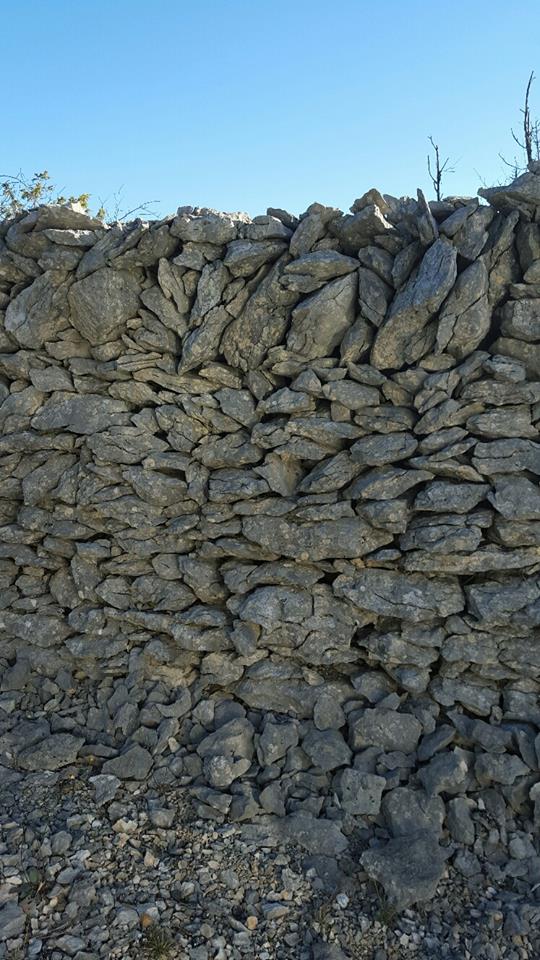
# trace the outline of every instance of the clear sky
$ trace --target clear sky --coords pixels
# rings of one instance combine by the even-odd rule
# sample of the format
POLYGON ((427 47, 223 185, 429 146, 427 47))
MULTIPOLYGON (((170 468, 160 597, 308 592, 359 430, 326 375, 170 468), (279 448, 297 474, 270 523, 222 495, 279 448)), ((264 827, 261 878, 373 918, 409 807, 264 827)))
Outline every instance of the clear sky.
POLYGON ((474 194, 481 183, 501 182, 507 175, 497 153, 514 156, 509 127, 519 127, 521 101, 529 72, 534 69, 539 75, 532 101, 540 114, 540 0, 446 0, 206 0, 1 0, 3 93, 0 174, 47 169, 60 187, 71 193, 91 192, 96 206, 122 189, 123 208, 154 199, 160 217, 187 203, 263 214, 269 204, 301 213, 313 200, 345 209, 372 185, 395 195, 410 194, 420 185, 432 196, 426 171, 427 136, 431 134, 455 163, 455 173, 445 180, 445 192, 474 194))

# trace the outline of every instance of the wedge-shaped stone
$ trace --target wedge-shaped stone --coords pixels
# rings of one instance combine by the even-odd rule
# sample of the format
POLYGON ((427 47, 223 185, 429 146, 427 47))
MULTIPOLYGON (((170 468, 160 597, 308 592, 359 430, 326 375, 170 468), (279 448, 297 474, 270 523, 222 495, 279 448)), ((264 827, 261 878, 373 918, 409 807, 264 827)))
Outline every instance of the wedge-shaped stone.
POLYGON ((394 500, 413 487, 432 478, 432 474, 424 470, 410 470, 398 468, 386 468, 380 467, 360 476, 347 491, 348 496, 353 499, 380 500, 394 500))
POLYGON ((507 520, 540 520, 540 491, 537 484, 533 483, 525 477, 500 477, 495 482, 495 491, 488 493, 488 498, 498 512, 507 520))
POLYGON ((495 408, 469 417, 466 423, 468 430, 474 435, 491 439, 504 438, 525 438, 538 436, 538 429, 531 421, 531 407, 525 404, 517 405, 512 406, 495 408))
POLYGON ((343 487, 350 483, 359 472, 361 468, 359 464, 354 462, 348 452, 342 451, 336 455, 319 463, 302 481, 297 488, 300 492, 312 494, 329 492, 343 487))
POLYGON ((389 709, 375 707, 371 709, 366 709, 361 716, 351 721, 349 725, 350 731, 350 741, 353 749, 357 751, 370 746, 380 747, 383 751, 401 751, 406 754, 411 753, 415 750, 422 733, 422 725, 418 719, 410 714, 402 713, 389 709))
POLYGON ((496 626, 522 622, 526 623, 530 615, 529 625, 533 627, 535 618, 534 611, 540 601, 540 585, 534 577, 523 579, 516 577, 512 579, 508 578, 503 582, 489 581, 470 585, 465 587, 468 611, 475 617, 482 622, 482 626, 496 626))
POLYGON ((419 511, 438 512, 443 513, 452 512, 464 514, 476 507, 487 495, 489 488, 487 484, 478 484, 470 483, 456 484, 444 481, 433 481, 418 493, 414 502, 414 509, 419 511))
POLYGON ((380 395, 379 390, 375 387, 359 383, 348 379, 344 379, 326 384, 323 388, 323 393, 324 397, 331 401, 339 403, 348 409, 355 410, 362 410, 365 406, 377 405, 380 401, 380 395))
POLYGON ((432 898, 443 875, 446 860, 442 849, 438 844, 436 836, 431 831, 423 831, 390 840, 385 846, 366 850, 361 857, 361 864, 371 878, 381 884, 388 900, 396 909, 401 910, 416 902, 432 898))
POLYGON ((540 299, 527 299, 529 300, 510 301, 503 307, 503 318, 501 330, 504 337, 513 337, 526 342, 540 341, 540 299))
MULTIPOLYGON (((424 550, 439 554, 454 551, 470 552, 478 547, 482 538, 481 526, 474 523, 474 513, 468 518, 461 515, 444 514, 432 516, 423 516, 415 518, 408 527, 406 532, 399 540, 400 549, 404 551, 417 550, 424 550)), ((488 526, 490 521, 488 516, 488 526)))
POLYGON ((489 188, 483 188, 478 191, 479 195, 487 200, 489 204, 497 210, 505 212, 516 210, 520 210, 531 216, 540 205, 540 176, 536 173, 527 171, 507 185, 502 185, 489 188))
POLYGON ((368 245, 373 238, 388 231, 392 231, 392 226, 385 218, 378 205, 374 203, 369 203, 357 212, 334 219, 329 226, 333 235, 339 238, 343 249, 348 253, 355 254, 360 247, 368 245))
POLYGON ((282 288, 280 281, 285 267, 289 260, 289 254, 284 254, 274 264, 254 292, 237 318, 233 320, 224 333, 221 342, 221 350, 230 365, 245 370, 254 370, 261 364, 270 348, 281 343, 285 335, 292 307, 297 302, 298 294, 282 288))
POLYGON ((368 610, 378 615, 419 622, 433 620, 459 612, 465 607, 465 600, 457 578, 446 578, 430 579, 419 574, 404 575, 400 572, 380 569, 365 569, 355 577, 341 576, 334 581, 334 590, 337 596, 344 596, 362 610, 368 610))
POLYGON ((488 287, 488 272, 482 260, 478 260, 465 269, 460 275, 442 307, 437 328, 437 347, 440 352, 446 351, 456 358, 461 359, 473 352, 487 334, 490 325, 491 313, 487 295, 488 287))
POLYGON ((286 274, 310 275, 322 282, 350 273, 358 268, 358 261, 351 257, 345 256, 334 250, 319 250, 302 256, 288 264, 285 270, 286 274))
POLYGON ((136 316, 140 305, 139 298, 141 287, 135 275, 128 271, 105 267, 75 282, 69 290, 70 319, 72 324, 84 338, 92 344, 101 344, 117 338, 124 330, 126 321, 136 316))
POLYGON ((233 277, 247 277, 253 274, 266 263, 276 260, 286 249, 286 243, 278 239, 271 239, 258 241, 242 239, 243 240, 234 240, 228 245, 224 263, 233 277))
POLYGON ((237 225, 231 216, 210 210, 185 207, 178 210, 178 215, 171 225, 170 231, 172 235, 178 237, 185 242, 221 244, 228 243, 237 237, 237 225))
POLYGON ((128 407, 121 401, 95 394, 84 394, 79 396, 70 392, 59 392, 53 394, 31 421, 33 429, 45 431, 60 429, 66 429, 76 434, 90 435, 113 426, 126 426, 130 423, 128 407))
POLYGON ((65 273, 51 270, 36 278, 32 284, 24 288, 8 305, 5 317, 5 328, 21 345, 34 349, 40 348, 47 340, 54 340, 59 331, 69 326, 67 306, 67 287, 65 273))
POLYGON ((353 462, 363 465, 372 466, 380 466, 409 458, 415 451, 419 442, 409 433, 396 433, 362 438, 351 447, 351 455, 353 462))
POLYGON ((466 575, 496 571, 524 569, 534 566, 540 561, 540 547, 529 547, 513 550, 504 550, 496 546, 487 545, 469 554, 458 553, 454 554, 450 553, 433 555, 431 552, 415 551, 403 559, 403 570, 414 571, 466 575))
POLYGON ((287 340, 287 348, 310 359, 329 356, 341 341, 345 333, 354 321, 357 286, 356 274, 348 274, 329 283, 308 297, 293 310, 291 326, 287 340))
POLYGON ((249 540, 280 555, 291 557, 301 561, 314 561, 330 558, 351 558, 360 557, 388 543, 393 539, 391 534, 381 530, 377 530, 359 518, 341 519, 299 524, 280 518, 261 516, 244 519, 242 526, 244 536, 249 540))
POLYGON ((378 332, 372 350, 371 363, 380 369, 394 368, 398 369, 419 359, 424 353, 426 346, 425 328, 436 312, 452 288, 457 274, 455 249, 446 239, 437 239, 425 254, 416 274, 397 295, 390 308, 388 317, 378 332))
POLYGON ((536 474, 540 474, 540 444, 527 439, 504 439, 496 441, 476 444, 472 461, 473 467, 484 476, 491 476, 497 474, 515 474, 526 470, 536 474))

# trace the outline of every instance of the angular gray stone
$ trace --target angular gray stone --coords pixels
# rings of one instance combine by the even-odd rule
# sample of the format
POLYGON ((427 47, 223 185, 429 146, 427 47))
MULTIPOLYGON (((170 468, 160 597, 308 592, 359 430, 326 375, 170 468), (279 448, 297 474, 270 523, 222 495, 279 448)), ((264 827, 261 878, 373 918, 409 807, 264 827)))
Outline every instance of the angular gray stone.
POLYGON ((456 797, 448 802, 447 807, 447 822, 449 831, 452 838, 455 842, 467 845, 473 845, 475 838, 475 827, 471 812, 474 807, 474 801, 465 797, 456 797))
POLYGON ((439 352, 445 351, 458 359, 462 359, 475 350, 489 331, 491 316, 491 311, 488 299, 488 272, 482 260, 478 260, 465 269, 458 277, 454 286, 443 305, 440 312, 437 328, 437 348, 439 352))
POLYGON ((113 800, 120 787, 121 783, 119 778, 111 774, 101 774, 88 778, 93 787, 95 794, 94 799, 97 806, 101 806, 113 800))
POLYGON ((387 616, 419 623, 458 613, 464 608, 465 600, 460 588, 457 578, 444 578, 430 579, 419 574, 403 575, 397 571, 365 569, 353 577, 341 576, 334 581, 334 590, 337 596, 344 596, 361 609, 370 611, 381 616, 387 616))
POLYGON ((487 498, 504 518, 508 520, 540 520, 540 492, 538 485, 524 477, 517 476, 511 479, 507 477, 496 478, 494 484, 494 491, 488 493, 487 498))
POLYGON ((351 486, 347 492, 351 499, 372 500, 389 500, 393 501, 409 490, 432 478, 432 474, 424 470, 397 468, 376 468, 360 476, 351 486))
POLYGON ((288 749, 297 745, 299 741, 298 725, 292 721, 279 723, 267 721, 257 742, 257 757, 261 766, 270 766, 283 758, 286 754, 288 749))
POLYGON ((74 763, 81 747, 84 742, 84 738, 65 733, 54 733, 45 739, 24 749, 18 754, 17 761, 18 765, 24 769, 30 771, 57 770, 74 763))
POLYGON ((340 489, 350 483, 361 469, 358 464, 354 462, 348 452, 343 451, 332 457, 319 463, 301 482, 298 486, 298 492, 313 494, 322 493, 340 489))
POLYGON ((22 935, 26 927, 27 921, 27 915, 17 903, 13 900, 7 900, 0 908, 0 940, 3 941, 14 939, 22 935))
POLYGON ((319 730, 338 729, 345 725, 346 720, 344 712, 340 704, 329 694, 323 691, 315 703, 314 707, 313 718, 315 725, 319 730))
POLYGON ((414 502, 414 510, 445 513, 452 512, 465 514, 472 510, 486 497, 490 487, 486 484, 454 483, 443 481, 433 481, 425 486, 417 495, 414 502))
POLYGON ((236 759, 246 759, 251 760, 254 752, 253 736, 254 730, 253 726, 247 719, 237 718, 230 721, 200 741, 197 747, 197 752, 202 758, 221 757, 236 759))
POLYGON ((373 466, 381 466, 409 458, 417 448, 419 442, 409 433, 397 433, 363 438, 355 442, 351 448, 351 457, 353 461, 362 465, 373 466))
POLYGON ((259 240, 232 240, 228 245, 226 254, 223 261, 233 277, 248 277, 255 273, 265 263, 275 261, 286 249, 285 241, 279 239, 259 240))
POLYGON ((534 437, 538 436, 538 431, 531 418, 532 411, 530 406, 525 404, 491 409, 484 413, 476 414, 468 418, 466 422, 467 429, 474 435, 489 439, 526 437, 534 437))
POLYGON ((313 729, 302 739, 302 749, 310 758, 314 766, 319 768, 326 772, 348 764, 352 756, 351 751, 340 732, 332 729, 321 731, 313 729))
POLYGON ((519 624, 522 619, 526 624, 530 610, 533 618, 530 623, 534 623, 534 610, 540 599, 540 584, 532 577, 528 579, 509 578, 502 582, 493 580, 470 584, 465 587, 465 593, 467 597, 467 609, 478 620, 482 620, 482 627, 504 626, 514 623, 519 624))
POLYGON ((85 435, 97 433, 112 426, 129 425, 130 421, 128 407, 124 402, 93 394, 86 394, 79 396, 70 392, 59 392, 53 394, 31 420, 32 429, 47 431, 64 428, 74 433, 85 435))
POLYGON ((345 379, 326 384, 323 388, 323 396, 330 400, 338 403, 350 410, 360 410, 366 406, 379 404, 380 394, 376 387, 368 386, 351 380, 345 379))
POLYGON ((178 372, 185 373, 203 363, 207 363, 218 356, 221 336, 231 322, 231 316, 222 305, 218 305, 208 311, 204 316, 200 324, 188 333, 183 340, 178 372))
POLYGON ((402 713, 380 707, 366 709, 361 716, 350 721, 350 740, 352 748, 356 751, 371 746, 379 747, 385 751, 399 750, 406 754, 414 752, 422 733, 422 726, 418 719, 410 714, 402 713))
POLYGON ((382 802, 382 814, 387 825, 394 837, 409 836, 419 830, 432 834, 436 839, 441 835, 445 813, 445 805, 439 796, 429 796, 422 790, 412 788, 408 786, 401 786, 388 791, 384 796, 382 802))
POLYGON ((391 230, 391 225, 385 218, 379 207, 376 203, 370 203, 351 215, 347 215, 334 219, 330 225, 331 233, 340 240, 342 248, 348 253, 355 254, 361 246, 366 246, 375 237, 391 230))
POLYGON ((292 843, 301 847, 310 854, 315 854, 334 857, 345 851, 348 846, 348 841, 340 829, 339 824, 333 821, 322 818, 317 819, 299 814, 289 816, 283 819, 281 828, 282 836, 292 843))
POLYGON ((505 212, 516 210, 521 210, 531 216, 540 205, 540 176, 535 172, 528 171, 514 179, 511 184, 479 189, 478 194, 497 210, 505 212))
POLYGON ((406 533, 398 539, 401 551, 420 550, 445 554, 456 551, 469 552, 476 550, 482 540, 482 527, 490 524, 490 516, 487 524, 474 523, 474 513, 469 516, 446 514, 431 516, 422 516, 414 518, 408 526, 406 533))
POLYGON ((232 759, 231 757, 220 755, 204 757, 203 766, 203 775, 210 787, 217 789, 224 790, 228 789, 235 780, 242 776, 249 770, 251 763, 249 759, 245 758, 232 759))
POLYGON ((70 310, 70 319, 72 324, 84 338, 92 344, 101 344, 117 338, 120 333, 124 332, 126 321, 136 316, 140 307, 139 296, 141 288, 135 275, 131 272, 104 267, 77 281, 71 287, 68 295, 70 310))
POLYGON ((60 330, 67 328, 69 324, 67 313, 67 292, 66 273, 50 270, 38 277, 9 302, 5 316, 5 328, 16 340, 20 345, 33 349, 39 349, 46 341, 55 339, 60 330))
POLYGON ((359 557, 392 541, 391 535, 371 527, 364 521, 359 518, 322 521, 298 524, 284 519, 260 516, 244 519, 242 526, 244 536, 249 540, 280 555, 308 562, 337 557, 359 557))
POLYGON ((540 444, 527 439, 507 439, 484 443, 477 443, 474 449, 472 464, 479 473, 488 477, 497 474, 513 474, 528 471, 535 474, 540 474, 540 444))
POLYGON ((220 352, 224 354, 229 364, 234 367, 239 367, 243 370, 253 370, 260 366, 270 348, 281 342, 287 329, 291 310, 298 298, 298 294, 284 290, 280 283, 289 256, 285 253, 273 265, 268 273, 252 294, 239 316, 231 322, 222 336, 220 352))
POLYGON ((382 793, 386 786, 386 778, 351 768, 347 768, 339 773, 336 778, 336 790, 343 810, 354 816, 377 816, 380 810, 382 793))
POLYGON ((287 349, 310 359, 329 356, 339 344, 347 330, 353 323, 357 288, 357 279, 353 273, 333 280, 308 297, 293 310, 290 329, 287 339, 287 349))
POLYGON ((493 783, 512 785, 518 777, 527 776, 530 772, 530 768, 517 756, 505 754, 497 755, 482 753, 476 760, 474 768, 476 778, 480 784, 484 786, 493 783))
POLYGON ((318 250, 311 253, 307 253, 292 261, 285 267, 285 274, 307 274, 323 282, 352 272, 358 268, 358 261, 351 257, 345 256, 334 250, 318 250))
POLYGON ((236 239, 237 234, 237 226, 231 216, 216 211, 186 207, 179 209, 178 215, 171 225, 171 234, 186 242, 224 244, 236 239))
POLYGON ((415 362, 430 348, 425 329, 451 289, 456 278, 456 249, 445 239, 441 238, 435 241, 425 254, 417 273, 396 296, 389 310, 387 318, 377 333, 371 355, 371 363, 379 369, 400 369, 406 364, 415 362))
POLYGON ((360 266, 358 273, 359 295, 359 301, 361 316, 369 321, 376 327, 380 327, 385 317, 394 292, 393 288, 373 271, 360 266))
POLYGON ((505 304, 502 313, 501 333, 506 337, 510 337, 527 342, 540 341, 540 299, 533 299, 510 301, 505 304))
POLYGON ((461 791, 468 772, 468 766, 463 757, 455 752, 444 752, 438 754, 424 767, 419 771, 418 776, 427 794, 433 796, 444 792, 453 794, 461 791))
POLYGON ((153 764, 153 759, 148 750, 138 744, 134 744, 128 748, 125 752, 114 758, 105 761, 102 767, 102 775, 111 775, 121 780, 136 780, 140 781, 145 780, 153 764))
POLYGON ((409 835, 392 839, 381 848, 372 848, 364 852, 360 859, 361 864, 370 877, 382 885, 388 902, 399 911, 415 903, 432 898, 443 875, 445 862, 444 853, 431 832, 418 832, 409 835))

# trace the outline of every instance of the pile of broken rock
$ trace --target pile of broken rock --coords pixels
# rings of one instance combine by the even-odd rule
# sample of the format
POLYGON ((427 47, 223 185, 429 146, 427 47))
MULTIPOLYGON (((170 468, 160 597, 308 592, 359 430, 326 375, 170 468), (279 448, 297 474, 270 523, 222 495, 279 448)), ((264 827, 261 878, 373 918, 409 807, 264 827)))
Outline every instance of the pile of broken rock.
POLYGON ((199 818, 243 824, 244 833, 264 843, 296 844, 313 856, 357 855, 363 870, 399 909, 432 895, 450 863, 465 876, 485 875, 494 886, 540 889, 540 858, 534 844, 540 826, 539 585, 540 455, 537 428, 540 404, 540 174, 533 169, 508 186, 481 191, 484 199, 400 200, 371 190, 347 214, 314 203, 299 219, 279 209, 257 218, 186 207, 160 222, 105 225, 74 208, 45 206, 0 225, 0 552, 1 610, 0 758, 4 781, 14 786, 33 773, 91 764, 97 791, 123 780, 190 787, 199 818), (25 691, 36 682, 43 688, 33 713, 25 691), (76 686, 86 691, 84 705, 68 706, 76 686))

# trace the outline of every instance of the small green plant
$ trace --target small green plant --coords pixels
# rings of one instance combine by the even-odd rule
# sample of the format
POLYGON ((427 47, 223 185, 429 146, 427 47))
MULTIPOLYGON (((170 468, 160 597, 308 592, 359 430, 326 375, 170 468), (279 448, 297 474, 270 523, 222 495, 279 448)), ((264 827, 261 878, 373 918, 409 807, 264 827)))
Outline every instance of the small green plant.
POLYGON ((373 886, 378 900, 378 907, 373 918, 384 926, 390 926, 396 917, 397 915, 397 910, 388 900, 378 883, 373 882, 373 886))
POLYGON ((151 924, 145 931, 143 938, 143 951, 145 956, 152 960, 163 960, 171 956, 171 952, 173 947, 173 940, 168 931, 164 928, 156 924, 151 924))
POLYGON ((43 204, 52 203, 58 204, 77 203, 86 211, 89 207, 90 193, 83 193, 77 196, 65 196, 54 185, 47 170, 35 173, 30 178, 20 171, 16 174, 0 174, 0 220, 15 216, 24 211, 43 204))
POLYGON ((34 899, 41 891, 45 886, 43 874, 35 866, 31 866, 25 871, 23 883, 21 883, 20 892, 21 899, 34 899))
MULTIPOLYGON (((90 213, 91 193, 82 193, 78 195, 66 195, 54 183, 48 171, 44 170, 29 176, 20 170, 15 174, 0 174, 0 220, 9 219, 43 204, 78 204, 85 212, 90 213)), ((129 209, 122 209, 122 186, 110 200, 100 200, 100 204, 95 213, 96 217, 107 222, 123 221, 137 215, 155 219, 157 215, 152 206, 160 201, 148 201, 129 209)))

